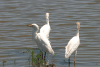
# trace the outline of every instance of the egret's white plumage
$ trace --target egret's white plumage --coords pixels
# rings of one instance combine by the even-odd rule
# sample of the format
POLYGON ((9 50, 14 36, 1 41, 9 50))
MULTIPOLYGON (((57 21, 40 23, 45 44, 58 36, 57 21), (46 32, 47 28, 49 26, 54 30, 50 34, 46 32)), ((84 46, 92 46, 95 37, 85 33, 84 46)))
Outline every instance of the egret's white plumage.
POLYGON ((49 34, 51 29, 49 23, 49 14, 51 13, 46 13, 46 21, 47 23, 43 26, 41 27, 40 32, 41 33, 43 33, 49 40, 49 34))
POLYGON ((53 56, 54 54, 54 52, 52 48, 48 39, 49 38, 46 38, 44 34, 40 32, 41 33, 37 33, 39 30, 39 26, 36 24, 32 24, 33 30, 32 34, 32 38, 37 44, 39 48, 42 52, 46 52, 46 51, 52 54, 53 56))
POLYGON ((70 40, 68 43, 68 44, 65 48, 65 58, 69 58, 74 51, 76 51, 80 43, 79 34, 80 23, 79 22, 75 23, 77 24, 77 32, 76 36, 75 36, 71 39, 70 40))

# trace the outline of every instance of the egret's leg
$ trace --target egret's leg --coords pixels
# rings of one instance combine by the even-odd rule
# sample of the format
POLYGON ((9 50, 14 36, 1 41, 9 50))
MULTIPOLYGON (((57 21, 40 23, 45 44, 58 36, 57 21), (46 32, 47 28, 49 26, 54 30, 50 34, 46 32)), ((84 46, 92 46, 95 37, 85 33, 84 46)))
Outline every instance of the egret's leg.
MULTIPOLYGON (((42 52, 42 60, 46 60, 45 59, 44 57, 45 53, 45 52, 42 52)), ((43 66, 45 62, 43 61, 43 66)))
POLYGON ((75 61, 74 63, 74 67, 75 67, 75 61))
POLYGON ((46 52, 43 53, 45 53, 44 56, 44 61, 46 58, 46 52))
POLYGON ((49 53, 47 51, 47 60, 48 62, 49 53))
POLYGON ((70 67, 70 61, 68 65, 70 67))
POLYGON ((75 61, 75 60, 77 53, 77 49, 75 52, 74 59, 74 63, 75 61))
POLYGON ((70 56, 69 58, 69 65, 70 63, 70 56))
POLYGON ((49 59, 48 61, 49 53, 47 51, 47 64, 49 64, 49 59))
POLYGON ((42 57, 44 61, 44 52, 42 52, 42 57))

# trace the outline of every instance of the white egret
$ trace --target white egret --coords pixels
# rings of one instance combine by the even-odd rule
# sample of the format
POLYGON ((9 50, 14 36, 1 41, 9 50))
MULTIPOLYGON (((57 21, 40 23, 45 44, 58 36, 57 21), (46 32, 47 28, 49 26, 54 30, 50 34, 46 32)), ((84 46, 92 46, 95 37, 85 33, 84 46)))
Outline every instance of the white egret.
POLYGON ((48 52, 52 55, 54 55, 54 52, 50 44, 50 42, 47 37, 46 38, 44 34, 40 32, 41 33, 37 33, 39 30, 39 26, 36 24, 32 24, 27 26, 32 26, 33 28, 32 36, 33 42, 34 40, 37 44, 39 48, 43 53, 43 54, 47 52, 47 60, 48 58, 48 52))
POLYGON ((47 24, 45 24, 45 25, 41 27, 40 32, 41 33, 43 33, 49 40, 49 34, 51 29, 49 23, 49 14, 51 13, 46 13, 46 20, 47 24))
POLYGON ((70 40, 68 43, 68 44, 65 48, 65 58, 69 58, 70 61, 70 58, 71 54, 75 51, 74 61, 75 63, 75 57, 77 53, 77 49, 80 43, 79 34, 80 23, 79 22, 75 23, 77 24, 77 32, 76 36, 75 36, 71 39, 70 40))

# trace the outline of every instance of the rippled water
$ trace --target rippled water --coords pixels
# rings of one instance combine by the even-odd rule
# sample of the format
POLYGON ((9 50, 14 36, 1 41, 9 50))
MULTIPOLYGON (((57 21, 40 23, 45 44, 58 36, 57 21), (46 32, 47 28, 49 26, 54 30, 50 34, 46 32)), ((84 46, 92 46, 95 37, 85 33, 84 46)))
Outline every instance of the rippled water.
POLYGON ((64 47, 66 46, 68 41, 75 35, 76 35, 76 22, 81 22, 80 35, 81 44, 78 49, 78 54, 77 54, 75 67, 100 67, 100 25, 100 1, 98 0, 86 0, 82 1, 78 0, 48 0, 50 1, 44 0, 35 0, 37 1, 31 0, 0 0, 0 67, 2 66, 7 67, 29 67, 28 57, 29 59, 30 55, 27 53, 22 53, 26 51, 26 48, 37 48, 37 46, 32 40, 32 36, 31 38, 32 32, 32 28, 25 26, 28 24, 36 23, 37 24, 41 27, 42 26, 46 23, 45 20, 45 13, 48 12, 50 13, 50 24, 52 29, 50 34, 50 38, 51 44, 55 52, 56 53, 57 53, 56 57, 52 59, 51 54, 49 57, 49 61, 50 63, 54 63, 57 67, 64 67, 68 66, 69 67, 73 67, 74 65, 73 61, 74 59, 72 54, 71 58, 71 62, 70 66, 68 65, 67 60, 67 58, 65 61, 64 55, 65 51, 64 47), (7 62, 3 64, 4 59, 7 62))

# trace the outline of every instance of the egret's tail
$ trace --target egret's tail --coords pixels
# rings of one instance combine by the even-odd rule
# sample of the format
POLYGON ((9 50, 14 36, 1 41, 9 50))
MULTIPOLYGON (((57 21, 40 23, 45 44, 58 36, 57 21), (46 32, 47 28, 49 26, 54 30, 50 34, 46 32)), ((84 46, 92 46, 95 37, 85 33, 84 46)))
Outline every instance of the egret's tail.
POLYGON ((67 46, 65 49, 65 58, 69 58, 73 51, 72 50, 68 50, 67 46))
POLYGON ((65 58, 69 58, 71 54, 65 52, 65 58))
POLYGON ((50 49, 48 50, 51 55, 54 55, 54 52, 52 48, 48 48, 50 49))

